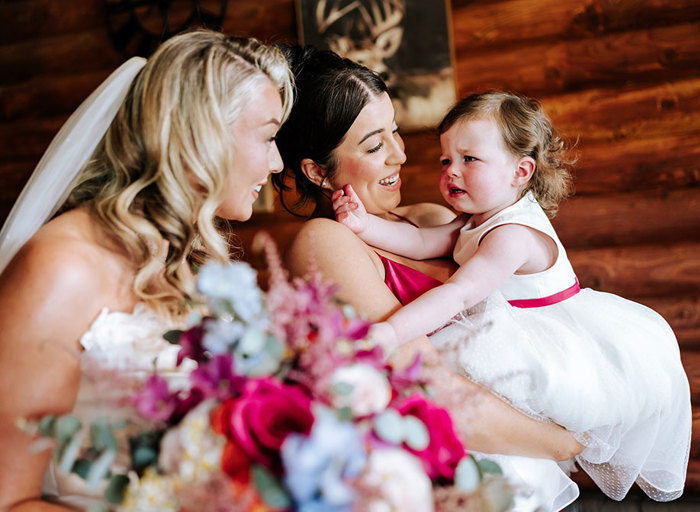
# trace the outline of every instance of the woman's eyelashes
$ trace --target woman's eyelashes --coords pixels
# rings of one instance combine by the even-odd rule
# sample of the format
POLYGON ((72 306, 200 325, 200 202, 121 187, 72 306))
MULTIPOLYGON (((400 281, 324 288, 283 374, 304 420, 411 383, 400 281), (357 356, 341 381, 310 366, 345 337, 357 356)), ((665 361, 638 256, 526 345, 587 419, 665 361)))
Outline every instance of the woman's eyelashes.
POLYGON ((375 146, 367 150, 368 153, 375 153, 380 150, 383 146, 384 145, 383 141, 380 140, 378 144, 375 146))
MULTIPOLYGON (((379 151, 384 145, 384 141, 380 139, 378 143, 374 146, 367 150, 368 153, 375 153, 379 151)), ((392 136, 399 135, 400 129, 401 128, 397 125, 396 127, 392 129, 391 134, 392 132, 392 136)))

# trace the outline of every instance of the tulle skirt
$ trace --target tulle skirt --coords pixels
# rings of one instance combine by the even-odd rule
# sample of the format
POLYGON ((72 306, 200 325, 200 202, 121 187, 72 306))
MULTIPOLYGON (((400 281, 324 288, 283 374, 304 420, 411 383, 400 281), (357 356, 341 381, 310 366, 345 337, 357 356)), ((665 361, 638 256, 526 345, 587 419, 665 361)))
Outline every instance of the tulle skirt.
POLYGON ((497 292, 478 305, 457 315, 453 320, 430 336, 432 342, 455 371, 484 386, 517 409, 537 419, 553 421, 571 431, 586 448, 575 459, 608 497, 621 501, 635 481, 652 499, 669 502, 682 494, 687 469, 692 419, 688 381, 680 360, 678 344, 672 331, 663 318, 651 309, 611 294, 584 289, 573 297, 553 305, 537 308, 514 308, 497 292))

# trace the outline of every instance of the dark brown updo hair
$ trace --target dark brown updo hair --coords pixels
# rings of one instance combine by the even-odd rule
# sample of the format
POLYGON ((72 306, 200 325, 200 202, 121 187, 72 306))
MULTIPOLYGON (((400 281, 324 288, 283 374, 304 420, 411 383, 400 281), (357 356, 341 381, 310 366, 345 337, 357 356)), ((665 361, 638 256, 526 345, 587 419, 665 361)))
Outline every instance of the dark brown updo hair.
POLYGON ((271 180, 280 197, 282 206, 292 213, 307 204, 309 200, 317 202, 321 195, 321 187, 308 179, 301 169, 301 161, 307 157, 327 171, 326 180, 331 182, 337 166, 333 153, 344 139, 346 134, 363 108, 372 100, 388 90, 383 80, 375 73, 366 67, 333 52, 312 47, 279 43, 274 45, 283 52, 293 73, 296 88, 294 103, 289 117, 279 131, 277 137, 277 145, 284 162, 284 169, 282 173, 272 175, 271 180), (290 205, 289 196, 291 189, 285 181, 289 176, 294 179, 296 190, 296 201, 290 205))

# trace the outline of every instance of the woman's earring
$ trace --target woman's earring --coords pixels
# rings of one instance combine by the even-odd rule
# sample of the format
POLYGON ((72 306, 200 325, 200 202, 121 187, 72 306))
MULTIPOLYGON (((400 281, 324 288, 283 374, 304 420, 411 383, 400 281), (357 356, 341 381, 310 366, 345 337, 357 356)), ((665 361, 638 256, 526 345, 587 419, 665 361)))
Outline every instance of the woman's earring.
POLYGON ((321 181, 319 185, 320 188, 323 189, 324 189, 325 181, 326 183, 327 176, 324 176, 321 181))

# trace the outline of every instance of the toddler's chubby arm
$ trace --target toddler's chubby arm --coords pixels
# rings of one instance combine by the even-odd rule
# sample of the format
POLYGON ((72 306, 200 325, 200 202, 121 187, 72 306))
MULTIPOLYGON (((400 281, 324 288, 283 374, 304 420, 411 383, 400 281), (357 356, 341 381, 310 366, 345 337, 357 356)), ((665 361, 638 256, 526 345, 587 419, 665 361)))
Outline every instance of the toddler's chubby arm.
POLYGON ((378 342, 389 352, 401 345, 418 337, 429 333, 448 322, 454 315, 484 299, 501 286, 506 279, 522 268, 529 268, 528 264, 542 248, 529 228, 513 224, 501 226, 491 231, 483 240, 476 253, 457 270, 447 282, 427 292, 409 304, 401 308, 384 322, 374 325, 369 335, 378 342))
POLYGON ((460 229, 466 223, 467 215, 461 215, 448 224, 425 228, 418 228, 409 224, 389 221, 367 213, 365 206, 349 184, 333 193, 332 198, 336 220, 346 226, 369 245, 418 260, 450 256, 460 229))

